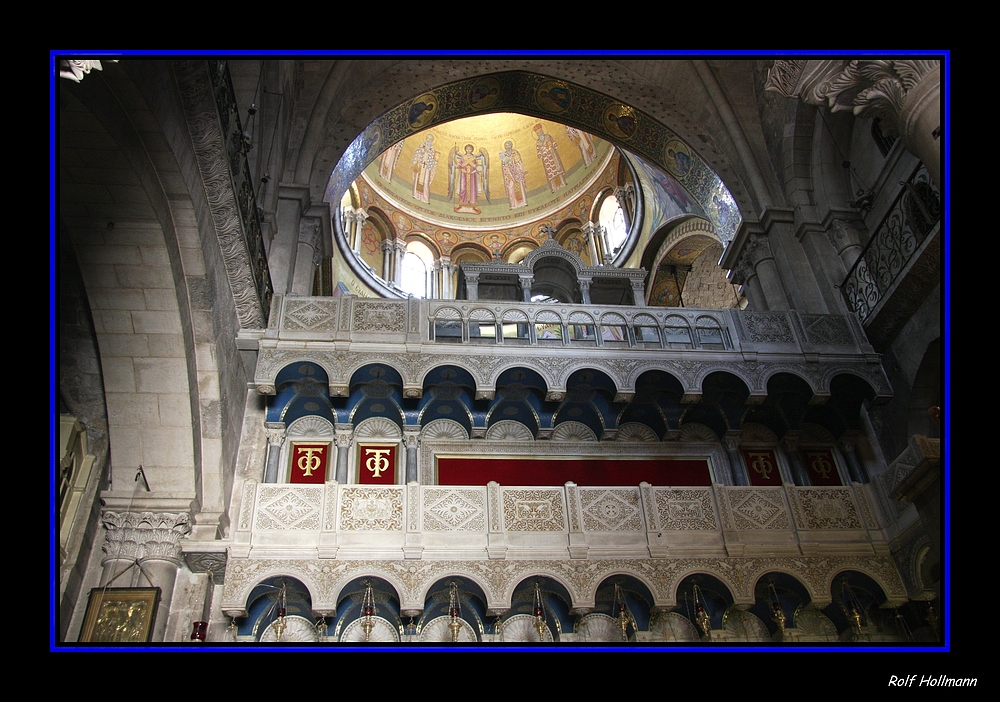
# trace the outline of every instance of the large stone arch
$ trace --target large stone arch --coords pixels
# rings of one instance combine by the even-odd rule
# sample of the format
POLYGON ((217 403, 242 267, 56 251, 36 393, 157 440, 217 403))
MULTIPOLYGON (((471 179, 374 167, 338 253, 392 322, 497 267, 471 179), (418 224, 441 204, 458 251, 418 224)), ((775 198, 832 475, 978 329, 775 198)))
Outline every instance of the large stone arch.
POLYGON ((112 465, 109 499, 132 488, 135 469, 142 464, 151 485, 145 500, 168 500, 171 508, 194 512, 193 538, 214 538, 224 520, 233 474, 226 469, 238 451, 241 412, 246 399, 245 379, 233 370, 241 368, 234 339, 240 324, 233 313, 234 303, 190 132, 183 129, 190 118, 176 92, 149 89, 150 85, 177 84, 171 63, 138 61, 110 65, 80 84, 60 81, 61 157, 59 220, 81 263, 82 280, 94 318, 109 413, 109 436, 112 465))

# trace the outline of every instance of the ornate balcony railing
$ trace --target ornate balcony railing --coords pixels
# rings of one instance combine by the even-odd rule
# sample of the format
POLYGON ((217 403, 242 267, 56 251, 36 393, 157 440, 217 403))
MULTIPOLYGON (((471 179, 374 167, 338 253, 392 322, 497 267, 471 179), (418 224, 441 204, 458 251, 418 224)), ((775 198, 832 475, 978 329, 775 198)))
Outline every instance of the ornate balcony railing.
POLYGON ((247 482, 233 552, 244 557, 327 558, 463 558, 574 558, 612 554, 620 558, 650 558, 689 555, 721 557, 754 552, 811 555, 827 552, 868 554, 879 528, 869 486, 857 484, 843 487, 737 487, 718 485, 707 487, 655 487, 643 482, 637 487, 587 487, 570 484, 549 487, 475 486, 402 485, 385 486, 327 483, 320 486, 247 482))
POLYGON ((865 323, 883 300, 941 217, 942 207, 940 194, 933 185, 929 174, 922 163, 902 186, 899 193, 842 285, 842 289, 848 304, 865 323))

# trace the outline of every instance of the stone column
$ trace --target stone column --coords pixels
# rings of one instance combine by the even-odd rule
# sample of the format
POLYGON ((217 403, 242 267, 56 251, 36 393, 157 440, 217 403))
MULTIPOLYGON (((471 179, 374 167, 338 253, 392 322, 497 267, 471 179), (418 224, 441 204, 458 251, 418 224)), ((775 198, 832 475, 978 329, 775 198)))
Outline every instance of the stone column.
POLYGON ((337 456, 336 461, 336 479, 339 484, 346 484, 348 481, 348 469, 349 453, 352 442, 352 429, 342 430, 338 428, 336 435, 337 456))
POLYGON ((418 481, 418 458, 419 436, 420 426, 406 426, 404 429, 404 440, 406 451, 405 482, 410 483, 418 481))
POLYGON ((394 274, 393 282, 400 288, 402 284, 402 274, 404 258, 407 252, 405 240, 396 239, 394 243, 395 252, 394 271, 393 276, 394 274))
POLYGON ((320 238, 322 228, 318 219, 311 217, 302 219, 299 224, 299 236, 293 276, 290 294, 304 296, 311 295, 315 270, 320 261, 322 249, 320 238))
POLYGON ((524 302, 531 302, 531 288, 533 284, 533 277, 528 276, 526 277, 519 277, 519 282, 522 289, 522 297, 524 302))
POLYGON ((867 474, 864 467, 858 458, 856 451, 856 438, 846 436, 841 438, 838 443, 838 447, 845 460, 851 481, 861 483, 868 483, 869 481, 867 474))
POLYGON ((845 272, 850 272, 863 250, 861 233, 858 228, 864 225, 842 219, 835 219, 827 231, 827 236, 831 244, 845 266, 845 272))
POLYGON ((433 260, 430 271, 430 299, 441 299, 441 273, 442 265, 440 260, 433 260))
POLYGON ((582 303, 588 305, 592 304, 590 296, 590 292, 591 280, 578 279, 578 283, 581 293, 582 303))
POLYGON ((782 445, 785 450, 785 456, 791 469, 793 479, 796 485, 802 486, 806 486, 810 485, 807 475, 800 456, 797 449, 799 441, 799 437, 786 435, 782 440, 782 445))
POLYGON ((362 238, 364 224, 368 218, 367 213, 360 209, 354 211, 354 251, 360 255, 360 249, 362 238))
POLYGON ((826 105, 833 111, 850 110, 860 117, 882 116, 883 129, 888 135, 901 137, 906 148, 924 163, 938 188, 940 188, 941 156, 940 60, 915 58, 881 59, 829 60, 777 59, 770 71, 765 89, 815 105, 826 105))
POLYGON ((452 282, 455 266, 452 265, 450 257, 443 256, 440 258, 441 266, 441 271, 440 294, 441 299, 454 299, 455 295, 452 282))
POLYGON ((390 282, 393 280, 392 275, 393 267, 392 263, 393 247, 392 241, 384 240, 381 245, 383 256, 382 277, 385 282, 390 282))
POLYGON ((755 309, 766 310, 786 310, 790 309, 766 235, 749 234, 732 271, 731 279, 737 284, 749 283, 754 296, 749 298, 755 303, 755 309))
POLYGON ((478 285, 479 273, 472 273, 466 272, 466 284, 467 300, 478 300, 478 285))
POLYGON ((634 306, 646 306, 644 284, 642 280, 632 280, 631 285, 633 294, 634 306))
POLYGON ((596 233, 595 231, 596 223, 588 222, 581 227, 588 245, 588 249, 592 266, 602 265, 598 254, 596 242, 596 233))
POLYGON ((747 486, 749 483, 744 473, 740 459, 739 452, 739 444, 740 432, 734 432, 732 436, 728 435, 724 437, 724 445, 726 449, 730 464, 730 470, 732 478, 732 485, 737 486, 747 486))
POLYGON ((190 532, 190 515, 186 513, 124 512, 103 511, 102 522, 106 530, 103 551, 101 586, 114 587, 160 587, 160 597, 153 626, 151 641, 163 642, 178 570, 183 564, 180 539, 190 532))
POLYGON ((276 483, 279 474, 281 449, 286 438, 286 428, 283 422, 266 422, 265 426, 268 442, 265 469, 262 483, 276 483))

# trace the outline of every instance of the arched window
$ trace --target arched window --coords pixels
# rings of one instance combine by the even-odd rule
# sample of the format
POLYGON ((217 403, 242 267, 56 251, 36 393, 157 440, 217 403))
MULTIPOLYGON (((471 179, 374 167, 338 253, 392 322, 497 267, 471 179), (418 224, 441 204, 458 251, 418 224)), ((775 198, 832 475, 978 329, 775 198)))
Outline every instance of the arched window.
POLYGON ((429 284, 429 271, 433 265, 434 257, 433 253, 427 245, 420 241, 409 241, 407 245, 407 250, 402 263, 400 286, 404 292, 419 298, 430 297, 429 284))
POLYGON ((599 215, 599 221, 603 228, 607 246, 605 254, 609 259, 613 259, 625 241, 628 233, 623 209, 614 195, 608 195, 602 204, 599 215))

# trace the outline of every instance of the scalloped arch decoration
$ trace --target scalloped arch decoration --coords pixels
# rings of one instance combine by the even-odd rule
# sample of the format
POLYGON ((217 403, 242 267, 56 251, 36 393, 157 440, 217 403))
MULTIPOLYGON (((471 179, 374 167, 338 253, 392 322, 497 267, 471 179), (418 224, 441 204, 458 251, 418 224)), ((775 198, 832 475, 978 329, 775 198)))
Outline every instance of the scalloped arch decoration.
POLYGON ((654 431, 647 425, 636 422, 628 422, 621 425, 618 430, 616 437, 616 442, 658 442, 659 439, 654 431))
POLYGON ((551 437, 551 441, 584 441, 595 442, 599 440, 591 428, 582 423, 573 421, 567 421, 561 423, 554 428, 551 437))
POLYGON ((520 422, 513 420, 502 420, 490 426, 486 433, 486 439, 493 441, 534 441, 534 437, 530 429, 520 422))
POLYGON ((420 433, 421 439, 440 440, 468 440, 469 436, 465 428, 459 423, 453 420, 444 418, 434 420, 425 425, 420 433))
POLYGON ((711 428, 703 424, 691 422, 684 425, 681 428, 680 440, 688 442, 701 442, 718 443, 720 439, 711 428))
POLYGON ((320 437, 329 438, 334 436, 335 428, 333 424, 324 418, 316 416, 306 416, 293 421, 288 427, 286 433, 288 437, 320 437))
POLYGON ((384 417, 373 417, 360 423, 355 430, 355 438, 376 439, 383 439, 398 440, 402 438, 402 432, 399 426, 392 421, 384 417))

